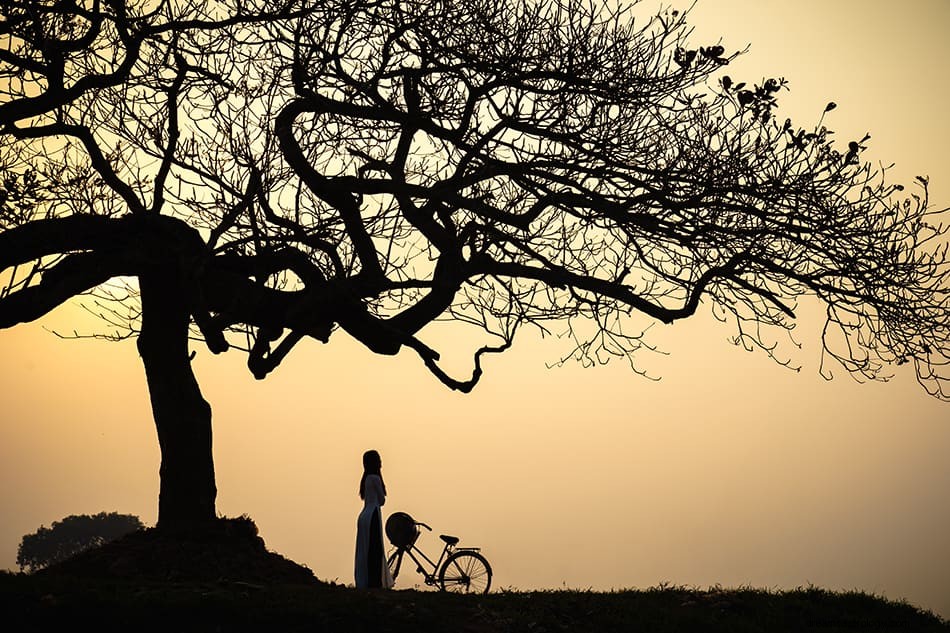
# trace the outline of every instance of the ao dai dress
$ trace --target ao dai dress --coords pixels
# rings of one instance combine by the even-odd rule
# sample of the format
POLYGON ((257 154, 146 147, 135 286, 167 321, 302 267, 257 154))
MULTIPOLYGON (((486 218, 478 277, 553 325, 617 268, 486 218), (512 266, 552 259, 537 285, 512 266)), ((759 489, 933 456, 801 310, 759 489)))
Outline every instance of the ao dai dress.
POLYGON ((385 559, 381 513, 381 508, 385 503, 385 496, 382 481, 378 475, 367 474, 364 483, 364 506, 358 517, 355 563, 355 580, 357 588, 389 588, 394 584, 385 559))

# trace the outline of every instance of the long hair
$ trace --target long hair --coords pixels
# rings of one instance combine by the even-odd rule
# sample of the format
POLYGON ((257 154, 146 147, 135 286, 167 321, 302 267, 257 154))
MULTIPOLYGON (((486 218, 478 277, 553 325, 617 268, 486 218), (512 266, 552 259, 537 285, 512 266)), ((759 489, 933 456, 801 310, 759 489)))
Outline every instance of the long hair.
POLYGON ((381 458, 379 454, 376 450, 368 450, 363 455, 363 465, 364 471, 360 481, 359 490, 359 495, 361 499, 365 499, 365 482, 367 475, 373 474, 378 476, 382 484, 383 494, 386 495, 386 490, 381 473, 381 458))

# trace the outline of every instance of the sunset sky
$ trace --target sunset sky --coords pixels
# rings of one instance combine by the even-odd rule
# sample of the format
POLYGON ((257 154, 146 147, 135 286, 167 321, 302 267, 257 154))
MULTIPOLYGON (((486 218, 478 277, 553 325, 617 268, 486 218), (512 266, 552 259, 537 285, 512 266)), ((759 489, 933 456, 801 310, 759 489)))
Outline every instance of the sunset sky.
MULTIPOLYGON (((198 345, 195 367, 203 392, 213 407, 219 514, 254 517, 269 548, 308 566, 322 579, 351 583, 362 451, 373 447, 381 453, 389 498, 384 512, 404 511, 471 546, 480 546, 494 568, 493 588, 644 588, 664 582, 698 587, 746 585, 777 589, 812 585, 868 591, 950 615, 950 405, 930 398, 903 368, 889 383, 858 384, 839 369, 831 382, 818 376, 820 309, 805 300, 796 332, 803 349, 787 350, 803 368, 797 373, 727 342, 731 332, 704 310, 688 321, 652 328, 650 341, 666 354, 642 353, 639 363, 662 380, 649 382, 620 363, 590 370, 576 365, 546 369, 566 351, 565 342, 524 335, 507 354, 488 359, 482 383, 469 396, 447 391, 411 356, 376 357, 338 332, 327 345, 308 340, 262 383, 251 378, 238 351, 215 357, 198 345)), ((721 42, 729 50, 752 48, 725 71, 739 81, 785 76, 792 91, 781 94, 779 114, 809 128, 830 100, 839 106, 826 120, 841 142, 873 135, 864 159, 896 164, 890 178, 909 185, 917 174, 929 174, 934 206, 950 207, 950 123, 947 118, 950 3, 945 0, 701 0, 692 13, 695 46, 721 42)), ((61 340, 49 331, 90 333, 101 326, 71 304, 38 322, 0 332, 0 568, 13 568, 20 537, 69 514, 115 511, 139 515, 147 525, 156 520, 159 454, 143 372, 133 341, 61 340)), ((436 554, 442 543, 432 535, 419 543, 436 554)))

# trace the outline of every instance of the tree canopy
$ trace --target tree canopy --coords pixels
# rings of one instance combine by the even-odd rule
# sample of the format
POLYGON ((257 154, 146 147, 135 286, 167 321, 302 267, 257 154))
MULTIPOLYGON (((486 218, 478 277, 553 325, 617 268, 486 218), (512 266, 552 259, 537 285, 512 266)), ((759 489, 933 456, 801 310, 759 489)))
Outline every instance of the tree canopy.
MULTIPOLYGON (((407 0, 244 1, 11 0, 0 11, 0 131, 5 139, 0 159, 0 266, 8 283, 0 298, 0 328, 31 321, 82 292, 106 293, 110 279, 129 283, 111 318, 138 336, 163 450, 163 488, 172 461, 170 428, 187 408, 186 443, 210 443, 210 415, 188 365, 187 328, 213 352, 244 348, 253 375, 264 378, 306 336, 326 342, 339 329, 381 355, 411 349, 441 382, 467 392, 481 377, 481 356, 509 348, 522 325, 568 332, 569 356, 592 363, 631 356, 649 341, 643 330, 652 321, 668 323, 694 315, 703 302, 735 326, 738 340, 785 362, 773 333, 791 330, 800 297, 817 296, 827 311, 822 343, 827 356, 857 377, 884 378, 890 364, 914 363, 919 381, 934 395, 947 400, 948 278, 946 229, 930 204, 924 177, 906 191, 863 158, 868 138, 838 141, 826 124, 833 102, 806 128, 776 114, 783 78, 741 82, 725 73, 736 54, 717 42, 690 43, 687 15, 670 10, 651 17, 595 0, 407 0), (453 322, 472 345, 472 374, 452 376, 422 330, 439 319, 453 322)), ((213 469, 204 496, 213 498, 213 469)))
POLYGON ((54 521, 49 528, 42 526, 35 532, 23 536, 17 552, 17 564, 21 569, 31 573, 63 561, 85 550, 103 545, 136 530, 145 529, 138 516, 124 514, 101 512, 95 515, 70 515, 58 521, 54 521))

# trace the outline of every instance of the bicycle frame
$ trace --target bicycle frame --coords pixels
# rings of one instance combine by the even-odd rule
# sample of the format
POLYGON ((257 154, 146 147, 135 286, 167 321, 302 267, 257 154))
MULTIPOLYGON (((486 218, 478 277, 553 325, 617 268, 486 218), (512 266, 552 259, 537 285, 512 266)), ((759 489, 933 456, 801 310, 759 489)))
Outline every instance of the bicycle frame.
POLYGON ((426 585, 435 585, 438 581, 437 576, 438 572, 447 556, 453 552, 456 548, 446 543, 443 548, 438 560, 434 561, 430 558, 420 549, 414 544, 407 548, 397 548, 398 559, 396 563, 395 574, 399 574, 404 555, 408 555, 416 565, 416 571, 424 576, 426 585), (432 572, 426 571, 424 565, 418 556, 425 560, 432 572))

